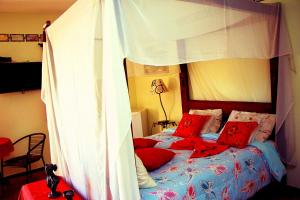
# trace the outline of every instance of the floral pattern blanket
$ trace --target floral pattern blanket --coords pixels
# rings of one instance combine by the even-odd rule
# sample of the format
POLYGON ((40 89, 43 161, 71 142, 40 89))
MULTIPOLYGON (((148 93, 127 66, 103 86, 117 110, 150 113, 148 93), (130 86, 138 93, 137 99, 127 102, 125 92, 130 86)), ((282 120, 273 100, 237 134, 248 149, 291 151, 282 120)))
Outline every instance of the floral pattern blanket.
MULTIPOLYGON (((269 183, 272 177, 270 171, 269 166, 262 152, 257 148, 253 146, 249 146, 243 149, 231 148, 217 155, 203 158, 189 158, 192 152, 188 150, 173 150, 176 154, 174 158, 162 167, 149 173, 158 185, 154 188, 140 189, 141 198, 145 200, 189 200, 212 199, 220 199, 224 200, 235 199, 246 199, 254 195, 260 189, 269 183)), ((150 136, 150 138, 162 141, 157 143, 156 147, 161 148, 168 148, 171 143, 183 138, 175 137, 167 132, 150 136)))

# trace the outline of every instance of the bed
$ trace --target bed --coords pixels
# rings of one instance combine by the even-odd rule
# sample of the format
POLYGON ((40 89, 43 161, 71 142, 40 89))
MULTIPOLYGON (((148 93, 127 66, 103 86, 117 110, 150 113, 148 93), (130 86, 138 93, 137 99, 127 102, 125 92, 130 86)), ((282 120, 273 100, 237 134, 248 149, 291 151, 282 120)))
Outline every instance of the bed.
MULTIPOLYGON (((249 146, 243 149, 231 148, 217 155, 203 158, 189 158, 192 152, 187 150, 173 150, 176 154, 172 160, 158 169, 150 172, 151 177, 156 181, 157 187, 146 189, 140 189, 142 199, 229 199, 246 199, 252 196, 259 190, 271 182, 272 177, 268 162, 264 156, 262 151, 254 146, 249 146)), ((167 131, 151 136, 151 138, 161 141, 155 146, 159 148, 168 148, 171 142, 182 139, 181 138, 172 136, 174 129, 168 129, 167 131)), ((217 139, 210 134, 210 138, 206 138, 212 140, 217 139)), ((269 147, 272 148, 272 142, 268 142, 269 147)), ((273 176, 279 176, 275 174, 273 176)))
MULTIPOLYGON (((192 152, 189 150, 170 150, 176 153, 173 159, 161 167, 149 173, 151 177, 155 180, 157 186, 152 188, 140 189, 141 198, 149 200, 154 199, 169 200, 174 199, 182 199, 186 200, 191 199, 247 199, 253 196, 255 193, 275 179, 279 181, 285 173, 285 169, 279 158, 273 140, 274 136, 270 136, 271 140, 261 143, 254 142, 242 149, 231 147, 225 151, 219 154, 202 158, 189 158, 192 152)), ((266 113, 276 113, 277 67, 277 58, 270 60, 271 84, 271 88, 272 102, 268 103, 215 101, 206 101, 192 100, 189 98, 188 83, 188 69, 186 64, 180 65, 181 71, 180 78, 182 105, 183 114, 187 112, 191 109, 223 109, 223 121, 226 121, 232 110, 239 110, 251 112, 266 113)), ((175 128, 147 137, 159 141, 154 147, 157 148, 169 149, 172 142, 182 139, 173 135, 175 128)), ((203 140, 212 142, 217 140, 220 135, 216 133, 208 133, 201 136, 203 140)))

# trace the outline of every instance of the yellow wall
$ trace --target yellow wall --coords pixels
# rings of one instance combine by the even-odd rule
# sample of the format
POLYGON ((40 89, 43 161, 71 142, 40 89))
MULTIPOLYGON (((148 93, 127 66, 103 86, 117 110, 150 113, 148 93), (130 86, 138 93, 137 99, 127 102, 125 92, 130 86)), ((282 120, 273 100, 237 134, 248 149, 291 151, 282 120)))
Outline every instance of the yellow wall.
POLYGON ((297 73, 292 73, 292 78, 293 88, 294 100, 295 104, 293 108, 294 116, 295 131, 296 139, 295 137, 296 147, 296 153, 295 157, 296 157, 298 163, 296 167, 292 169, 288 169, 288 175, 287 180, 288 184, 295 187, 300 188, 300 130, 300 92, 299 94, 300 88, 300 42, 300 26, 299 22, 300 16, 300 1, 296 0, 268 0, 265 2, 281 2, 282 4, 283 16, 284 14, 287 24, 287 26, 293 51, 293 56, 296 72, 297 73))
POLYGON ((151 86, 152 80, 157 79, 163 79, 164 82, 168 90, 168 92, 161 94, 163 104, 167 114, 168 120, 179 122, 182 116, 181 101, 179 79, 179 73, 178 66, 170 66, 169 73, 165 74, 155 75, 144 75, 143 72, 144 66, 135 63, 127 62, 127 64, 129 75, 128 83, 129 85, 129 92, 131 104, 131 108, 134 110, 139 110, 146 109, 148 114, 148 134, 155 133, 159 131, 161 127, 157 126, 152 128, 153 123, 161 120, 165 120, 164 114, 160 104, 159 97, 157 94, 151 94, 151 86))
MULTIPOLYGON (((48 139, 48 132, 47 127, 45 107, 40 97, 40 90, 35 90, 33 91, 28 91, 23 94, 20 92, 0 94, 0 137, 8 137, 13 141, 29 133, 36 132, 43 132, 47 134, 47 141, 44 154, 46 162, 50 162, 50 153, 48 139)), ((42 27, 47 19, 54 20, 60 15, 56 14, 24 14, 4 13, 0 13, 0 33, 42 33, 42 27)), ((37 45, 37 42, 0 42, 0 56, 11 56, 14 61, 41 61, 42 48, 37 45)), ((5 176, 19 172, 25 169, 19 170, 16 169, 12 170, 5 168, 5 176)), ((19 153, 24 152, 24 147, 22 146, 15 149, 15 151, 9 156, 19 155, 19 153)), ((41 167, 41 161, 38 163, 32 168, 41 167)))
MULTIPOLYGON (((52 21, 57 18, 60 14, 27 14, 5 13, 0 13, 0 33, 13 34, 42 34, 42 28, 46 20, 50 20, 52 21)), ((0 42, 0 56, 8 57, 12 57, 13 61, 41 61, 42 48, 38 46, 38 42, 0 42)))

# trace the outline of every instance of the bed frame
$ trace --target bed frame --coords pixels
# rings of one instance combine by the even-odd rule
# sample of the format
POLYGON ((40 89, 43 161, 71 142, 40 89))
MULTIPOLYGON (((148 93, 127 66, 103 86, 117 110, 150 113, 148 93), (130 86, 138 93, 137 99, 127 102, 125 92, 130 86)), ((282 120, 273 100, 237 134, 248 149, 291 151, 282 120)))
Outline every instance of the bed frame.
POLYGON ((276 112, 277 85, 278 81, 278 58, 274 58, 270 60, 271 96, 271 103, 253 102, 229 101, 219 101, 197 100, 192 100, 190 99, 188 83, 189 82, 188 73, 188 69, 187 64, 180 64, 181 73, 180 74, 180 86, 181 90, 182 110, 183 113, 187 113, 191 109, 223 109, 223 121, 227 120, 232 110, 236 110, 253 112, 264 113, 271 113, 275 114, 276 112))

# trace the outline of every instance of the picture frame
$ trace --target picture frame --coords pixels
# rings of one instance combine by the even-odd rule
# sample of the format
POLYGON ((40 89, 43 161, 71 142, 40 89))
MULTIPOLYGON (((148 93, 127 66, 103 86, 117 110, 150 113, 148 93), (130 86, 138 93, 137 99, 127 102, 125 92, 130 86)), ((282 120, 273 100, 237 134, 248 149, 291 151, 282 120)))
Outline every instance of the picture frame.
POLYGON ((26 42, 38 42, 39 40, 39 34, 25 34, 25 38, 26 42))
POLYGON ((0 34, 0 42, 9 42, 9 34, 0 34))
POLYGON ((169 73, 169 66, 159 66, 153 67, 155 66, 144 65, 144 74, 147 75, 161 74, 165 74, 169 73))
POLYGON ((24 40, 24 34, 10 34, 10 41, 13 42, 23 42, 24 40))

